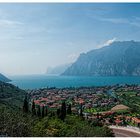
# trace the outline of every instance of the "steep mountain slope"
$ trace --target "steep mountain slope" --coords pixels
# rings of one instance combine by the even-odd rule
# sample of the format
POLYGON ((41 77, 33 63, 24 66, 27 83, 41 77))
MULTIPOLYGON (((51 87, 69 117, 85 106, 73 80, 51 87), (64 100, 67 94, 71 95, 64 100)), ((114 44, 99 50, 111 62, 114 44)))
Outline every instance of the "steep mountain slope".
POLYGON ((12 81, 0 73, 0 81, 7 82, 12 81))
POLYGON ((126 75, 140 75, 140 42, 130 41, 121 41, 123 42, 118 41, 102 48, 90 51, 88 53, 84 54, 84 53, 80 55, 76 62, 72 64, 72 66, 67 69, 62 75, 91 75, 110 76, 114 76, 121 75, 119 76, 126 75))

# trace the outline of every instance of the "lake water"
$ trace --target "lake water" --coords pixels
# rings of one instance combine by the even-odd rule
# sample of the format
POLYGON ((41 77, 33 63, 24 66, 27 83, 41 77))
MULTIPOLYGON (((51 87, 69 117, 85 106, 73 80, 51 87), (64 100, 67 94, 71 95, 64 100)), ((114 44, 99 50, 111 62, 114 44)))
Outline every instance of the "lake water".
POLYGON ((19 88, 26 89, 31 89, 47 87, 56 87, 60 88, 67 87, 72 87, 89 86, 103 86, 107 85, 124 84, 140 84, 140 77, 134 76, 123 76, 125 77, 119 76, 121 77, 115 76, 108 77, 92 76, 57 76, 39 75, 32 75, 28 76, 12 76, 9 78, 13 81, 11 83, 19 87, 19 88))

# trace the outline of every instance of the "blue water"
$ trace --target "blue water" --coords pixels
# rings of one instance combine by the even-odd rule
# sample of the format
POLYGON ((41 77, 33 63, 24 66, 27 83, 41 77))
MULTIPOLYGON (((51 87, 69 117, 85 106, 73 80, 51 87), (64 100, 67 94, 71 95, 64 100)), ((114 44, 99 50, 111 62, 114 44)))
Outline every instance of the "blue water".
POLYGON ((26 89, 32 89, 48 87, 56 87, 60 88, 67 87, 72 87, 89 86, 103 86, 107 85, 124 84, 140 84, 140 77, 134 76, 129 77, 127 76, 122 77, 114 76, 109 77, 91 76, 56 76, 38 75, 31 75, 29 76, 12 76, 10 77, 12 81, 11 83, 19 87, 19 88, 26 89))

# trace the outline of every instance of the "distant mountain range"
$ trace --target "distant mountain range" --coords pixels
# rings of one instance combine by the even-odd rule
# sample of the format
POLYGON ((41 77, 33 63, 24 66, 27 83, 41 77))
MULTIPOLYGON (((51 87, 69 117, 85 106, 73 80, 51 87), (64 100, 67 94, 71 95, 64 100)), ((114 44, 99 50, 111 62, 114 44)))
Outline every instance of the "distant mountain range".
POLYGON ((52 67, 48 68, 46 74, 53 74, 51 75, 55 74, 53 75, 59 75, 63 73, 67 68, 71 66, 71 64, 63 64, 65 65, 55 66, 57 67, 52 67))
POLYGON ((5 82, 9 82, 12 81, 0 73, 0 81, 5 82))
POLYGON ((140 76, 140 42, 130 41, 125 41, 119 42, 121 41, 116 41, 109 45, 101 48, 99 49, 93 50, 86 53, 81 54, 75 63, 74 63, 68 68, 65 71, 62 75, 77 75, 75 76, 82 75, 88 76, 93 75, 106 76, 140 76))

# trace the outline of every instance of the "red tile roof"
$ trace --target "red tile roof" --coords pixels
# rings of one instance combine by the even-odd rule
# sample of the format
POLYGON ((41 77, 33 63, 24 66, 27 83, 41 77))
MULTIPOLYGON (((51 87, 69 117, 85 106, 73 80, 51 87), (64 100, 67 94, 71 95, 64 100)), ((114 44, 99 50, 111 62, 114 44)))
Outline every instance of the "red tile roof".
POLYGON ((117 123, 117 124, 122 122, 122 120, 117 119, 116 118, 115 123, 117 123))
POLYGON ((135 117, 133 117, 132 120, 137 123, 140 123, 140 119, 139 119, 135 117))
POLYGON ((48 98, 43 98, 43 96, 40 100, 44 101, 48 101, 48 98))

